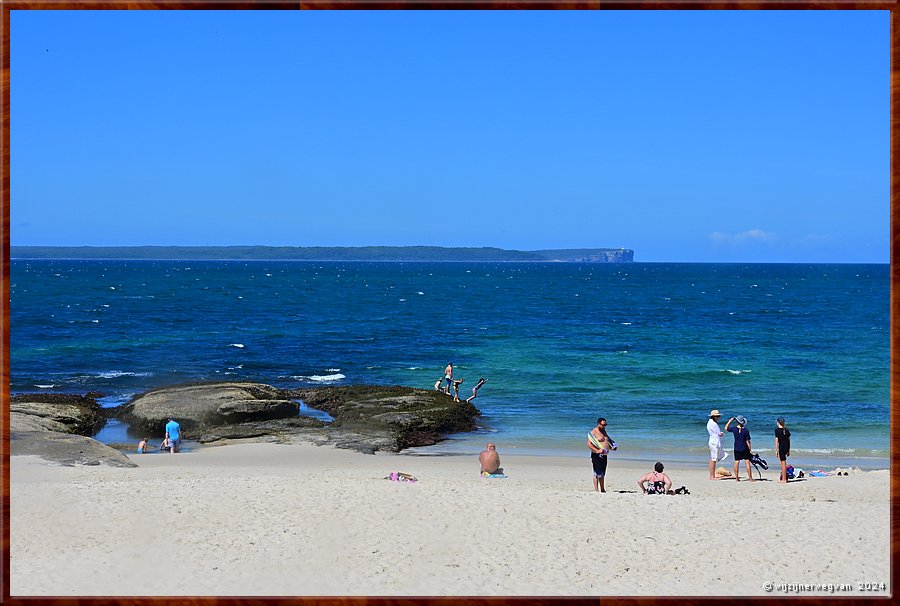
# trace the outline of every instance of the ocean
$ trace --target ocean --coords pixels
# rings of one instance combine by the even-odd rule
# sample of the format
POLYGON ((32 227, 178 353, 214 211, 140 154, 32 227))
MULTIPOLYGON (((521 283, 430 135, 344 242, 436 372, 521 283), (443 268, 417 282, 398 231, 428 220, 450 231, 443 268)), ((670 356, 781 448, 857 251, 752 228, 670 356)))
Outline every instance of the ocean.
MULTIPOLYGON (((481 429, 414 452, 421 454, 477 454, 489 439, 504 453, 587 456, 586 435, 602 415, 619 447, 616 457, 706 463, 706 420, 711 408, 722 410, 722 427, 729 416, 747 416, 755 450, 773 462, 775 417, 784 416, 792 433, 793 465, 853 464, 864 469, 889 466, 889 265, 760 264, 394 263, 277 261, 108 261, 15 259, 11 265, 10 371, 12 393, 102 393, 104 406, 113 406, 149 389, 191 381, 244 380, 284 387, 373 383, 431 388, 449 361, 464 380, 459 393, 466 398, 479 377, 489 379, 473 402, 483 412, 481 429)), ((96 437, 107 442, 121 441, 126 428, 108 427, 96 437)))

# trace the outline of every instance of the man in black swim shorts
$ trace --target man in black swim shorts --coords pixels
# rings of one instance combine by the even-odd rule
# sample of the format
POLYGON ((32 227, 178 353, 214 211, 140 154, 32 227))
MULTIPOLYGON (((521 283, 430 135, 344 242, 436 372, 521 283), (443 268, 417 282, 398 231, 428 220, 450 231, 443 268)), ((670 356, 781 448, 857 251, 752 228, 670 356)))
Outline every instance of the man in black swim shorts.
POLYGON ((610 439, 606 431, 606 427, 607 423, 606 419, 601 417, 598 420, 597 426, 591 430, 588 436, 587 445, 591 452, 591 458, 593 470, 593 482, 594 490, 600 492, 605 492, 605 477, 608 461, 607 455, 610 450, 615 450, 616 446, 610 439))

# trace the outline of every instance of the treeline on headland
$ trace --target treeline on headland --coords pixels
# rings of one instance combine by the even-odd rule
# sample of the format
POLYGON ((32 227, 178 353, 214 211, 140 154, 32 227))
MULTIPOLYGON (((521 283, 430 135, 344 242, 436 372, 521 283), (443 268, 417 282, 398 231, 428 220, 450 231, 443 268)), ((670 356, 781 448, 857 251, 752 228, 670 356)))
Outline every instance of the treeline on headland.
POLYGON ((12 259, 92 259, 115 260, 296 260, 319 261, 437 261, 460 262, 579 262, 620 263, 633 261, 634 250, 624 248, 570 249, 523 251, 486 247, 387 246, 339 247, 210 246, 201 247, 191 246, 65 247, 37 246, 10 246, 10 254, 12 259))

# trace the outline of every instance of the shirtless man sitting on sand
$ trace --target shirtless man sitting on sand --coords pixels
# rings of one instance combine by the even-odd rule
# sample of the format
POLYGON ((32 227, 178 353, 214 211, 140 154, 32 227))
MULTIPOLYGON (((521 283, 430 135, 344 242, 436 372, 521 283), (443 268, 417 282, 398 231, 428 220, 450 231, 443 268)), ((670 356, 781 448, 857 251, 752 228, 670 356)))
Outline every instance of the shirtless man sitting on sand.
POLYGON ((503 474, 503 470, 500 467, 500 458, 494 443, 488 443, 485 450, 481 452, 479 458, 481 465, 481 471, 490 474, 503 474))

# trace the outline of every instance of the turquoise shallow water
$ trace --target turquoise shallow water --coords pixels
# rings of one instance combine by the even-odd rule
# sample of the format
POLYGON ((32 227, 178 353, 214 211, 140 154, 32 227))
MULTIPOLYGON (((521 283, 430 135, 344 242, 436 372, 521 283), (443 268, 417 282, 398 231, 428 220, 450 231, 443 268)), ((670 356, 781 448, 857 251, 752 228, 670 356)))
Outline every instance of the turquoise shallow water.
POLYGON ((711 408, 748 417, 756 451, 771 451, 775 417, 785 416, 792 431, 795 457, 824 456, 882 466, 889 451, 889 277, 887 265, 573 264, 229 262, 13 260, 11 272, 11 387, 13 392, 104 392, 112 405, 147 389, 186 381, 240 379, 286 387, 354 383, 402 384, 430 388, 448 362, 454 362, 466 396, 480 375, 489 379, 474 402, 483 412, 483 429, 432 448, 434 452, 470 452, 491 438, 506 450, 531 454, 583 454, 584 436, 600 415, 608 418, 610 432, 621 445, 619 456, 702 457, 706 447, 706 416, 711 408))

